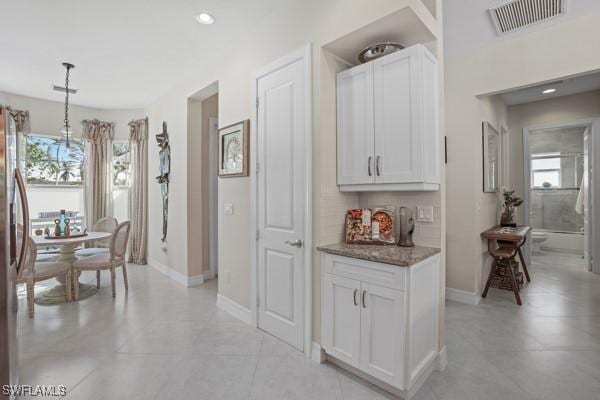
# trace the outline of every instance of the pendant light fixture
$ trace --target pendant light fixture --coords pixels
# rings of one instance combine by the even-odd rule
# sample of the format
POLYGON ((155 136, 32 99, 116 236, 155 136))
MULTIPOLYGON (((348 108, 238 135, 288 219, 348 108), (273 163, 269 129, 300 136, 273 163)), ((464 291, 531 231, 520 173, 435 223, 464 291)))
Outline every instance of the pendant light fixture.
POLYGON ((66 68, 65 83, 64 87, 54 85, 53 88, 54 90, 64 92, 65 96, 64 115, 63 128, 61 132, 66 143, 66 148, 69 149, 70 147, 70 134, 72 133, 70 129, 69 114, 69 95, 77 93, 77 90, 69 88, 70 70, 76 66, 70 63, 65 62, 61 64, 66 68))

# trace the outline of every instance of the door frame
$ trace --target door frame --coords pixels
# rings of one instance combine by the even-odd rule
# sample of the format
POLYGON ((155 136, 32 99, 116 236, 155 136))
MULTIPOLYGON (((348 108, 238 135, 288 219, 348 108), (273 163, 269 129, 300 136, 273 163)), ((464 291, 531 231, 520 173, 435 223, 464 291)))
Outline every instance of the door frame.
MULTIPOLYGON (((597 171, 595 164, 600 164, 600 118, 588 118, 569 122, 537 125, 523 128, 523 167, 524 175, 524 225, 530 226, 530 195, 531 175, 529 159, 530 155, 529 146, 529 135, 531 131, 545 129, 550 129, 566 127, 586 127, 590 129, 592 141, 592 147, 590 157, 591 164, 593 169, 597 171)), ((600 255, 593 251, 594 248, 600 249, 600 173, 592 174, 591 181, 591 221, 593 246, 591 246, 592 272, 600 274, 600 255)), ((528 263, 531 263, 531 246, 528 245, 525 254, 528 263)))
POLYGON ((303 305, 304 319, 303 323, 304 337, 303 349, 306 356, 310 358, 312 345, 312 214, 312 45, 309 43, 304 46, 255 71, 252 77, 251 86, 251 105, 252 113, 251 120, 250 149, 251 171, 250 175, 251 195, 250 247, 251 265, 251 320, 253 326, 258 327, 258 250, 258 182, 257 178, 258 132, 258 79, 301 59, 304 65, 305 103, 305 189, 304 254, 303 305))
POLYGON ((208 170, 209 180, 208 199, 209 205, 209 268, 210 278, 213 279, 218 276, 218 224, 219 220, 218 203, 218 126, 218 117, 209 117, 208 122, 208 134, 209 138, 208 142, 209 150, 209 172, 208 170), (216 126, 216 131, 212 131, 212 126, 216 126))

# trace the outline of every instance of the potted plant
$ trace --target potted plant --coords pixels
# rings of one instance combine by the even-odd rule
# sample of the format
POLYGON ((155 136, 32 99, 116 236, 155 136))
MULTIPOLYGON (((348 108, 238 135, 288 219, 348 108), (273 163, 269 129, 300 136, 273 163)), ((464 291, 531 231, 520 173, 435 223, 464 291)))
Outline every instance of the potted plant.
POLYGON ((503 207, 503 212, 501 216, 501 226, 506 227, 516 227, 516 224, 514 220, 515 208, 521 205, 524 202, 521 198, 514 196, 515 190, 504 190, 503 193, 504 202, 503 207))

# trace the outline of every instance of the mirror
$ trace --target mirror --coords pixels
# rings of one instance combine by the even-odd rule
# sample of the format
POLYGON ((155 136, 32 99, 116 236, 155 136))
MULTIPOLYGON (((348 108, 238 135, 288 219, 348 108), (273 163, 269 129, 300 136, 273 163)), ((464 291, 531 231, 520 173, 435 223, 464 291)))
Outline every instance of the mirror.
POLYGON ((482 127, 483 159, 483 191, 486 193, 494 193, 499 191, 499 141, 500 139, 498 131, 488 122, 483 122, 482 127))

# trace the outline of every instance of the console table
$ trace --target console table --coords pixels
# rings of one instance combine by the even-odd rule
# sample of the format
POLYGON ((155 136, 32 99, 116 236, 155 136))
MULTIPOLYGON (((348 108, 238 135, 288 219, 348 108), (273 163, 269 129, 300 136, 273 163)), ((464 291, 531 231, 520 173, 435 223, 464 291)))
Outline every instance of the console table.
POLYGON ((485 298, 494 277, 497 272, 499 263, 504 262, 508 263, 508 269, 511 280, 511 286, 514 293, 517 304, 522 306, 522 303, 519 292, 519 287, 515 278, 513 269, 511 265, 511 260, 518 254, 527 282, 531 281, 521 249, 526 241, 527 235, 531 229, 529 226, 509 227, 496 226, 481 233, 481 237, 488 240, 488 252, 493 258, 493 260, 488 279, 482 295, 485 298))

